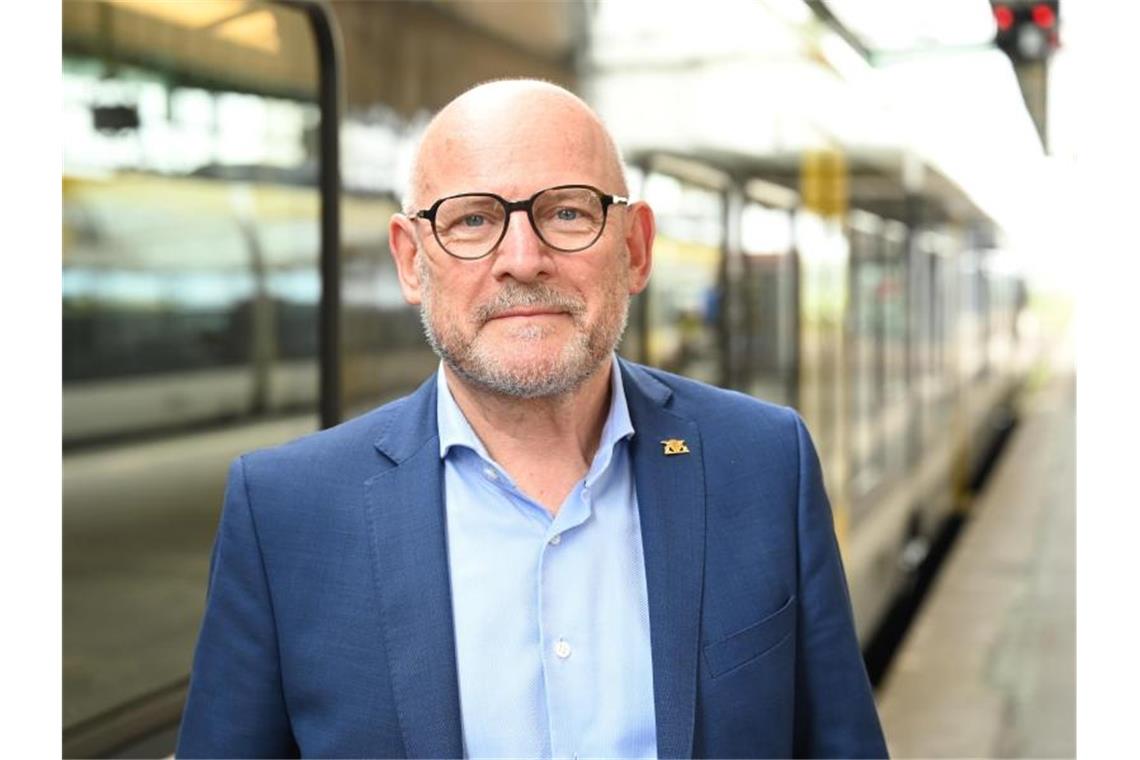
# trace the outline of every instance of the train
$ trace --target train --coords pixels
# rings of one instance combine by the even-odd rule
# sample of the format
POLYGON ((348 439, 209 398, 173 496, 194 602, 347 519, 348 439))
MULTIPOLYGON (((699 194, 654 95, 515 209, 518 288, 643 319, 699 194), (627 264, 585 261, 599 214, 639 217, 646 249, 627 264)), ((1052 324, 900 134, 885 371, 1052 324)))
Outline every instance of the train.
MULTIPOLYGON (((306 14, 331 13, 322 4, 239 2, 210 24, 196 27, 172 17, 169 4, 64 4, 63 348, 64 746, 67 755, 102 754, 156 732, 175 728, 203 605, 208 565, 227 464, 241 452, 275 444, 331 423, 328 407, 350 417, 413 390, 439 362, 424 342, 418 313, 403 302, 387 247, 387 221, 400 208, 394 183, 370 187, 322 184, 316 169, 330 149, 318 140, 315 123, 342 118, 322 105, 323 70, 343 66, 306 14), (321 313, 329 255, 337 261, 335 345, 322 345, 321 313), (336 250, 323 250, 322 209, 338 210, 336 250), (253 123, 262 131, 227 156, 226 134, 245 134, 253 123), (100 39, 116 33, 114 63, 100 39)), ((631 359, 798 409, 818 444, 861 642, 870 642, 898 594, 910 584, 947 518, 968 508, 974 478, 1010 417, 1041 349, 1026 328, 1027 286, 996 222, 940 169, 905 150, 846 146, 772 155, 643 145, 625 151, 632 196, 653 206, 659 224, 650 286, 634 299, 619 353, 631 359), (815 170, 840 155, 842 172, 814 182, 815 170)), ((360 117, 405 146, 415 139, 374 114, 360 117)))

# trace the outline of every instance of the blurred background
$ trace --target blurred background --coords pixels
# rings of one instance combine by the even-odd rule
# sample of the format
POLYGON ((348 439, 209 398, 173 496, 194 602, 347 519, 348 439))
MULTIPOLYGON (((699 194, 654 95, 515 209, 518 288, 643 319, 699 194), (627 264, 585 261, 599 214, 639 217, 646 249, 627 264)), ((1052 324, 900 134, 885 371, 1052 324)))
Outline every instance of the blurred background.
POLYGON ((437 365, 421 336, 418 315, 401 297, 387 248, 387 221, 398 205, 416 138, 434 111, 473 84, 501 77, 539 77, 567 86, 596 108, 613 132, 629 166, 632 195, 654 206, 659 228, 651 286, 635 300, 621 352, 632 359, 798 408, 809 424, 824 464, 860 636, 893 753, 904 756, 1073 756, 1075 744, 1074 356, 1072 335, 1075 178, 1090 132, 1078 123, 1088 96, 1077 73, 1092 23, 1072 0, 792 0, 484 2, 248 2, 244 0, 68 0, 62 4, 63 301, 63 750, 70 757, 166 755, 172 752, 198 627, 227 464, 236 455, 347 419, 415 388, 437 365))

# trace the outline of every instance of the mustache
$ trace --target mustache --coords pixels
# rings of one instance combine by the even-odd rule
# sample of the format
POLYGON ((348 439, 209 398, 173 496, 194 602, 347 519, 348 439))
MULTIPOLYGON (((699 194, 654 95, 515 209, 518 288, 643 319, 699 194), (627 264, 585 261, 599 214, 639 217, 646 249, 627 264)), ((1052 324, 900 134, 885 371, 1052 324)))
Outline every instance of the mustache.
POLYGON ((481 325, 507 311, 521 307, 526 308, 535 307, 566 312, 575 318, 585 312, 585 302, 581 299, 561 292, 543 284, 529 285, 512 283, 505 286, 489 301, 479 306, 475 311, 475 320, 481 325))

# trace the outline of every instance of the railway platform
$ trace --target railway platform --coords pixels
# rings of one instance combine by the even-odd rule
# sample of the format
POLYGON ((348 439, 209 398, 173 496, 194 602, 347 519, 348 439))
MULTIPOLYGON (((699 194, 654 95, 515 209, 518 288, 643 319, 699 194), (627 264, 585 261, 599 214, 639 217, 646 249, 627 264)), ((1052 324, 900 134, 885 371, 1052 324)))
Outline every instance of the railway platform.
POLYGON ((1075 378, 1070 344, 1054 354, 1047 378, 1026 395, 1020 422, 985 485, 882 684, 877 698, 891 757, 1075 757, 1076 750, 1075 378))

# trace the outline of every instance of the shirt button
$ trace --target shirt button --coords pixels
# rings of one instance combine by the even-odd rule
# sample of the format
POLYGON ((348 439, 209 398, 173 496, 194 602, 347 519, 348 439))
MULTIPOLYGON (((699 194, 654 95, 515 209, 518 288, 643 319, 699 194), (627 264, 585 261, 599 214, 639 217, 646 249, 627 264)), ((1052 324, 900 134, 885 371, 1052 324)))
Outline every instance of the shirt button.
POLYGON ((549 539, 549 544, 554 545, 559 545, 561 541, 561 534, 557 534, 549 539))
POLYGON ((559 658, 564 659, 568 658, 571 654, 572 650, 570 644, 563 639, 559 639, 554 648, 555 653, 559 658))
POLYGON ((493 481, 498 480, 498 474, 494 469, 490 467, 486 467, 483 471, 484 475, 489 479, 493 481))

